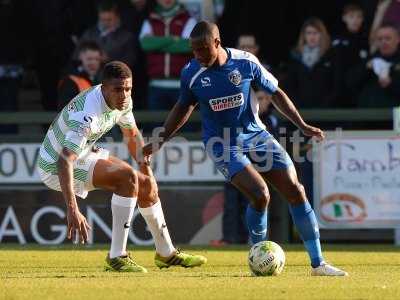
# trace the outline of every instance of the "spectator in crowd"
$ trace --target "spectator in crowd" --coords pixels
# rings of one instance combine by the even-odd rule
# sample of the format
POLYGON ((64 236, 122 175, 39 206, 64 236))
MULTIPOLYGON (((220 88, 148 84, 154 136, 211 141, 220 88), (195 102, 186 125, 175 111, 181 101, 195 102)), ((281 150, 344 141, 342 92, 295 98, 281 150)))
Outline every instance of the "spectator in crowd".
POLYGON ((237 44, 237 49, 243 50, 251 53, 257 57, 258 57, 261 63, 267 70, 272 72, 272 70, 271 66, 264 61, 262 57, 259 57, 259 52, 260 48, 255 36, 253 34, 249 34, 245 33, 247 34, 242 34, 238 37, 237 44))
POLYGON ((369 35, 370 43, 370 52, 372 53, 376 51, 379 43, 377 35, 377 31, 381 26, 383 24, 392 24, 400 32, 400 0, 382 0, 378 5, 375 14, 374 19, 370 31, 370 37, 369 35))
POLYGON ((296 48, 292 51, 290 60, 288 66, 288 72, 285 85, 288 93, 291 98, 296 100, 298 107, 303 108, 315 108, 332 107, 337 105, 337 100, 341 92, 342 82, 340 66, 337 57, 332 50, 330 37, 323 22, 319 19, 314 17, 305 21, 301 28, 296 48))
POLYGON ((99 73, 102 63, 102 50, 95 41, 83 41, 78 47, 78 54, 79 64, 70 71, 68 75, 61 79, 58 88, 58 102, 59 110, 63 108, 69 101, 82 91, 87 89, 90 87, 99 83, 99 73))
POLYGON ((181 70, 190 59, 189 35, 191 31, 196 23, 195 19, 191 18, 187 10, 175 0, 157 0, 157 4, 154 10, 150 13, 149 17, 143 24, 140 35, 140 40, 142 48, 145 52, 147 57, 147 70, 149 78, 148 108, 152 110, 167 110, 171 109, 177 100, 179 95, 179 79, 181 70))
POLYGON ((243 34, 238 37, 237 46, 238 49, 246 51, 251 53, 255 55, 256 56, 258 56, 259 50, 259 46, 254 35, 250 34, 243 34))
MULTIPOLYGON (((358 64, 367 58, 369 48, 367 35, 363 29, 363 24, 364 16, 362 8, 355 4, 347 4, 343 10, 342 19, 345 25, 344 31, 334 39, 332 43, 333 49, 338 57, 344 76, 354 66, 358 64)), ((349 89, 346 89, 346 93, 342 92, 344 96, 339 99, 338 106, 347 107, 355 107, 356 105, 355 101, 356 95, 349 92, 349 89)))
POLYGON ((97 42, 104 52, 104 61, 118 60, 127 64, 131 67, 133 67, 136 60, 137 46, 133 34, 121 27, 119 8, 115 2, 111 0, 106 0, 99 3, 98 8, 98 23, 93 27, 86 30, 81 37, 80 42, 85 41, 93 41, 97 42))
POLYGON ((222 14, 224 10, 225 0, 178 0, 183 4, 184 4, 187 9, 192 17, 196 19, 197 21, 204 20, 216 23, 218 19, 222 14))
POLYGON ((348 85, 354 89, 360 91, 358 99, 358 107, 389 107, 398 106, 400 102, 400 60, 399 41, 400 43, 399 33, 396 27, 390 24, 384 24, 378 29, 376 34, 378 50, 357 66, 352 69, 348 74, 347 79, 348 85))

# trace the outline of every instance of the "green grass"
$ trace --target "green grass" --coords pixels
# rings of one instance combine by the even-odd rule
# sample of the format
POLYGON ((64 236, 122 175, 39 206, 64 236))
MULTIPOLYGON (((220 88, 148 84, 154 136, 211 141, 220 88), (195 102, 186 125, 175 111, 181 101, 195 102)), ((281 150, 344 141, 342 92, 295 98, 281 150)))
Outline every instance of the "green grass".
POLYGON ((149 274, 124 274, 103 272, 103 263, 107 250, 107 246, 85 247, 66 246, 60 247, 20 246, 10 246, 2 244, 0 248, 0 299, 111 299, 236 299, 348 299, 400 299, 400 249, 387 245, 339 245, 325 246, 325 258, 329 261, 349 272, 350 276, 346 278, 311 277, 307 257, 301 246, 284 245, 287 263, 283 272, 279 277, 250 277, 247 265, 247 247, 230 247, 222 249, 204 248, 190 248, 191 252, 202 254, 208 256, 208 264, 200 268, 191 269, 177 268, 158 270, 153 263, 153 249, 141 248, 133 251, 134 257, 149 270, 149 274))

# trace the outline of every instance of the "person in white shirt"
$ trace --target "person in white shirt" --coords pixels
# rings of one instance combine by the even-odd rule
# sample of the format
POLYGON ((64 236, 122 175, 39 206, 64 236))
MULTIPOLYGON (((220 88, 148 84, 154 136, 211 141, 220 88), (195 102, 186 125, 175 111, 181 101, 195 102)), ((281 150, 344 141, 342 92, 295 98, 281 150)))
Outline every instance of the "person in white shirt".
POLYGON ((38 161, 38 169, 41 180, 51 189, 62 192, 67 206, 68 238, 74 240, 76 236, 83 243, 87 242, 90 228, 86 219, 80 211, 75 196, 85 198, 90 190, 101 189, 113 192, 111 203, 113 220, 111 247, 106 259, 106 270, 125 272, 148 272, 145 268, 137 264, 126 251, 127 240, 134 210, 137 202, 141 213, 154 239, 156 248, 155 264, 160 268, 178 265, 185 267, 199 266, 206 262, 206 258, 199 255, 192 255, 176 250, 172 243, 165 221, 158 193, 157 185, 148 161, 142 155, 143 139, 136 125, 132 110, 132 73, 127 65, 117 60, 104 65, 102 84, 90 88, 80 93, 65 106, 51 125, 41 146, 38 161), (129 164, 109 154, 107 150, 95 148, 95 142, 116 124, 120 126, 129 151, 139 166, 139 171, 134 170, 129 164))

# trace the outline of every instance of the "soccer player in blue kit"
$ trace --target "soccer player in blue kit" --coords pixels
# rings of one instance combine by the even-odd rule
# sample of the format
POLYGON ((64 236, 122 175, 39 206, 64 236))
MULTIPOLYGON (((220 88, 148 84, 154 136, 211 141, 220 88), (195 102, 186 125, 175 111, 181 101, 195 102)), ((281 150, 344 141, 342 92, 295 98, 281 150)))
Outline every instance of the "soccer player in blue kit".
POLYGON ((272 101, 275 107, 298 127, 304 135, 323 140, 324 132, 318 128, 306 124, 289 98, 278 86, 278 80, 263 67, 255 56, 245 51, 222 47, 218 27, 213 23, 201 21, 193 29, 190 36, 190 41, 194 57, 182 70, 180 98, 169 114, 164 124, 164 129, 158 141, 146 145, 143 150, 144 156, 149 156, 160 148, 188 119, 197 104, 200 108, 203 130, 203 140, 208 154, 213 159, 218 170, 249 199, 249 203, 246 214, 248 228, 252 244, 267 239, 267 206, 270 199, 267 182, 274 186, 288 201, 291 215, 311 260, 311 275, 322 276, 347 276, 347 272, 341 270, 325 262, 322 255, 318 224, 313 210, 308 201, 303 187, 298 180, 295 168, 288 154, 266 129, 258 116, 258 103, 251 85, 255 85, 272 95, 272 101))

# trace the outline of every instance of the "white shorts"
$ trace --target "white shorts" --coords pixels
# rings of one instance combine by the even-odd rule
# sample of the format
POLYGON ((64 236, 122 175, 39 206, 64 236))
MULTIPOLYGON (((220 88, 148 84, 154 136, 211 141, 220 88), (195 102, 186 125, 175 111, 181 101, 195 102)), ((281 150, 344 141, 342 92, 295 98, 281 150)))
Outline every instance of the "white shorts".
MULTIPOLYGON (((85 156, 81 157, 75 161, 73 165, 74 171, 74 193, 81 198, 87 198, 88 192, 96 189, 93 185, 93 174, 94 168, 96 164, 99 159, 108 159, 109 155, 109 151, 99 147, 97 152, 89 151, 85 156)), ((58 175, 44 172, 41 168, 38 168, 38 172, 41 179, 43 183, 51 189, 58 191, 61 191, 58 175)))

